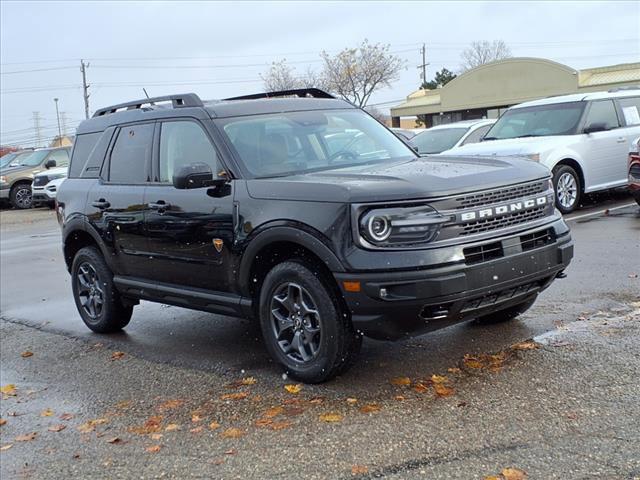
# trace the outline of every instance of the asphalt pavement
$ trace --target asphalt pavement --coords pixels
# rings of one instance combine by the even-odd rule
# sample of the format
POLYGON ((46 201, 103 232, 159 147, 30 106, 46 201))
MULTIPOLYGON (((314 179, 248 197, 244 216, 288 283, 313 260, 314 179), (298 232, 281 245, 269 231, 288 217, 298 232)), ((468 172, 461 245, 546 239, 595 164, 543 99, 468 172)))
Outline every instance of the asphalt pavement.
POLYGON ((359 362, 340 379, 318 386, 303 386, 297 394, 284 389, 292 384, 269 359, 262 345, 258 328, 249 321, 143 302, 124 333, 106 336, 93 334, 80 321, 71 297, 69 280, 60 251, 59 231, 52 211, 0 211, 0 325, 1 385, 15 384, 15 391, 3 392, 0 413, 0 473, 3 478, 309 478, 485 478, 511 466, 527 472, 530 478, 640 478, 639 342, 640 333, 640 210, 625 196, 613 196, 568 216, 576 244, 576 256, 563 280, 556 281, 529 312, 509 324, 480 327, 472 322, 399 343, 366 340, 359 362))

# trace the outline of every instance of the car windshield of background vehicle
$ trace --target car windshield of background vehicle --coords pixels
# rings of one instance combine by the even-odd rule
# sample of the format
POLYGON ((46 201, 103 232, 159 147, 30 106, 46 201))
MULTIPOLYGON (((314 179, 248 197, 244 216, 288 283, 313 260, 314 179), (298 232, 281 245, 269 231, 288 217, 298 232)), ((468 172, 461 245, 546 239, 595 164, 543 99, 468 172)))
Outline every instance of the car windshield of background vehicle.
POLYGON ((223 131, 229 139, 250 175, 254 177, 266 177, 283 176, 307 172, 349 167, 366 164, 415 158, 415 153, 391 132, 370 116, 358 110, 319 111, 289 112, 221 120, 223 131))
POLYGON ((33 167, 39 165, 48 154, 50 150, 42 150, 31 153, 27 153, 22 155, 15 159, 13 163, 23 166, 28 166, 33 167))
POLYGON ((483 140, 493 140, 528 137, 564 135, 569 135, 577 133, 577 128, 585 106, 586 102, 570 102, 564 103, 518 108, 507 110, 494 125, 483 140))
POLYGON ((4 167, 10 164, 17 156, 17 154, 13 153, 9 153, 0 158, 0 168, 4 167))
POLYGON ((420 154, 435 154, 451 148, 457 143, 468 130, 467 128, 435 128, 437 129, 428 130, 417 135, 410 141, 417 147, 420 154))

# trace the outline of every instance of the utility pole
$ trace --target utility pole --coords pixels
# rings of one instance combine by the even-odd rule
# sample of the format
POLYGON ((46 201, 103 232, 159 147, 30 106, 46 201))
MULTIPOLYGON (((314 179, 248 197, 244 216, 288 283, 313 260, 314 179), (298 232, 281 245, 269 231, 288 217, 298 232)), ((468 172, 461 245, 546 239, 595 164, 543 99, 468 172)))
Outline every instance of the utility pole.
POLYGON ((65 137, 67 134, 67 116, 66 112, 62 111, 61 113, 60 111, 60 118, 62 129, 62 133, 65 137))
POLYGON ((40 113, 39 111, 33 111, 33 116, 34 130, 36 143, 35 146, 37 147, 41 146, 41 125, 40 121, 41 121, 40 113))
POLYGON ((87 84, 86 75, 86 70, 89 66, 89 62, 85 63, 81 58, 81 66, 80 70, 82 74, 83 86, 83 94, 85 110, 85 118, 88 119, 89 117, 89 98, 90 94, 88 92, 89 84, 87 84))
POLYGON ((59 99, 56 97, 54 100, 56 108, 57 123, 58 129, 58 141, 60 147, 62 143, 62 138, 60 122, 60 117, 58 107, 58 103, 59 99))
POLYGON ((427 82, 427 72, 426 67, 430 64, 426 62, 426 45, 423 43, 421 50, 422 58, 422 64, 417 67, 417 68, 422 70, 421 76, 422 80, 422 84, 427 82))

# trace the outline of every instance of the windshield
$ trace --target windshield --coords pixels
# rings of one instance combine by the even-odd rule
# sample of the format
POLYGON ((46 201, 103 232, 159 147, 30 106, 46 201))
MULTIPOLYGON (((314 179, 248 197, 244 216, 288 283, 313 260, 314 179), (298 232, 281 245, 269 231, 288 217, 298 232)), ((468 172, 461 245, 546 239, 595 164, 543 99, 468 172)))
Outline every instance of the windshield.
POLYGON ((8 153, 0 158, 0 168, 6 166, 14 160, 17 155, 16 153, 8 153))
POLYGON ((334 111, 315 111, 289 112, 219 120, 223 131, 229 139, 243 163, 245 168, 252 177, 274 177, 329 169, 349 167, 369 163, 374 163, 415 157, 415 153, 392 133, 370 116, 358 110, 336 110, 334 111))
POLYGON ((453 147, 460 139, 467 132, 468 128, 456 128, 440 128, 427 130, 415 136, 410 142, 417 147, 420 154, 429 154, 440 153, 453 147))
POLYGON ((483 140, 491 140, 538 136, 568 135, 575 134, 586 102, 563 103, 519 108, 508 110, 499 118, 483 140))
POLYGON ((42 150, 40 151, 36 151, 32 153, 27 153, 22 155, 15 159, 13 163, 16 163, 23 166, 31 166, 31 167, 35 166, 40 165, 49 152, 48 150, 42 150))

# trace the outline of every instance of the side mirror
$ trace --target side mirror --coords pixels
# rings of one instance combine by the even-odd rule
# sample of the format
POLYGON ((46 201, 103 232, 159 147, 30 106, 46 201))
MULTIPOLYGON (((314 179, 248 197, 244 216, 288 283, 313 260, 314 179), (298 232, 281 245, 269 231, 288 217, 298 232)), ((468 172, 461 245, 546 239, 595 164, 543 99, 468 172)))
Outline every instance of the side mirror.
POLYGON ((57 163, 56 164, 56 160, 52 159, 48 160, 47 160, 44 166, 45 166, 46 169, 50 169, 51 168, 56 167, 57 163))
POLYGON ((602 122, 594 122, 585 127, 583 131, 584 133, 589 134, 594 132, 605 131, 609 130, 608 126, 606 123, 602 122))
POLYGON ((176 189, 189 189, 209 187, 224 183, 225 179, 220 179, 214 180, 213 174, 210 166, 205 163, 194 163, 181 167, 173 176, 173 184, 176 189))

